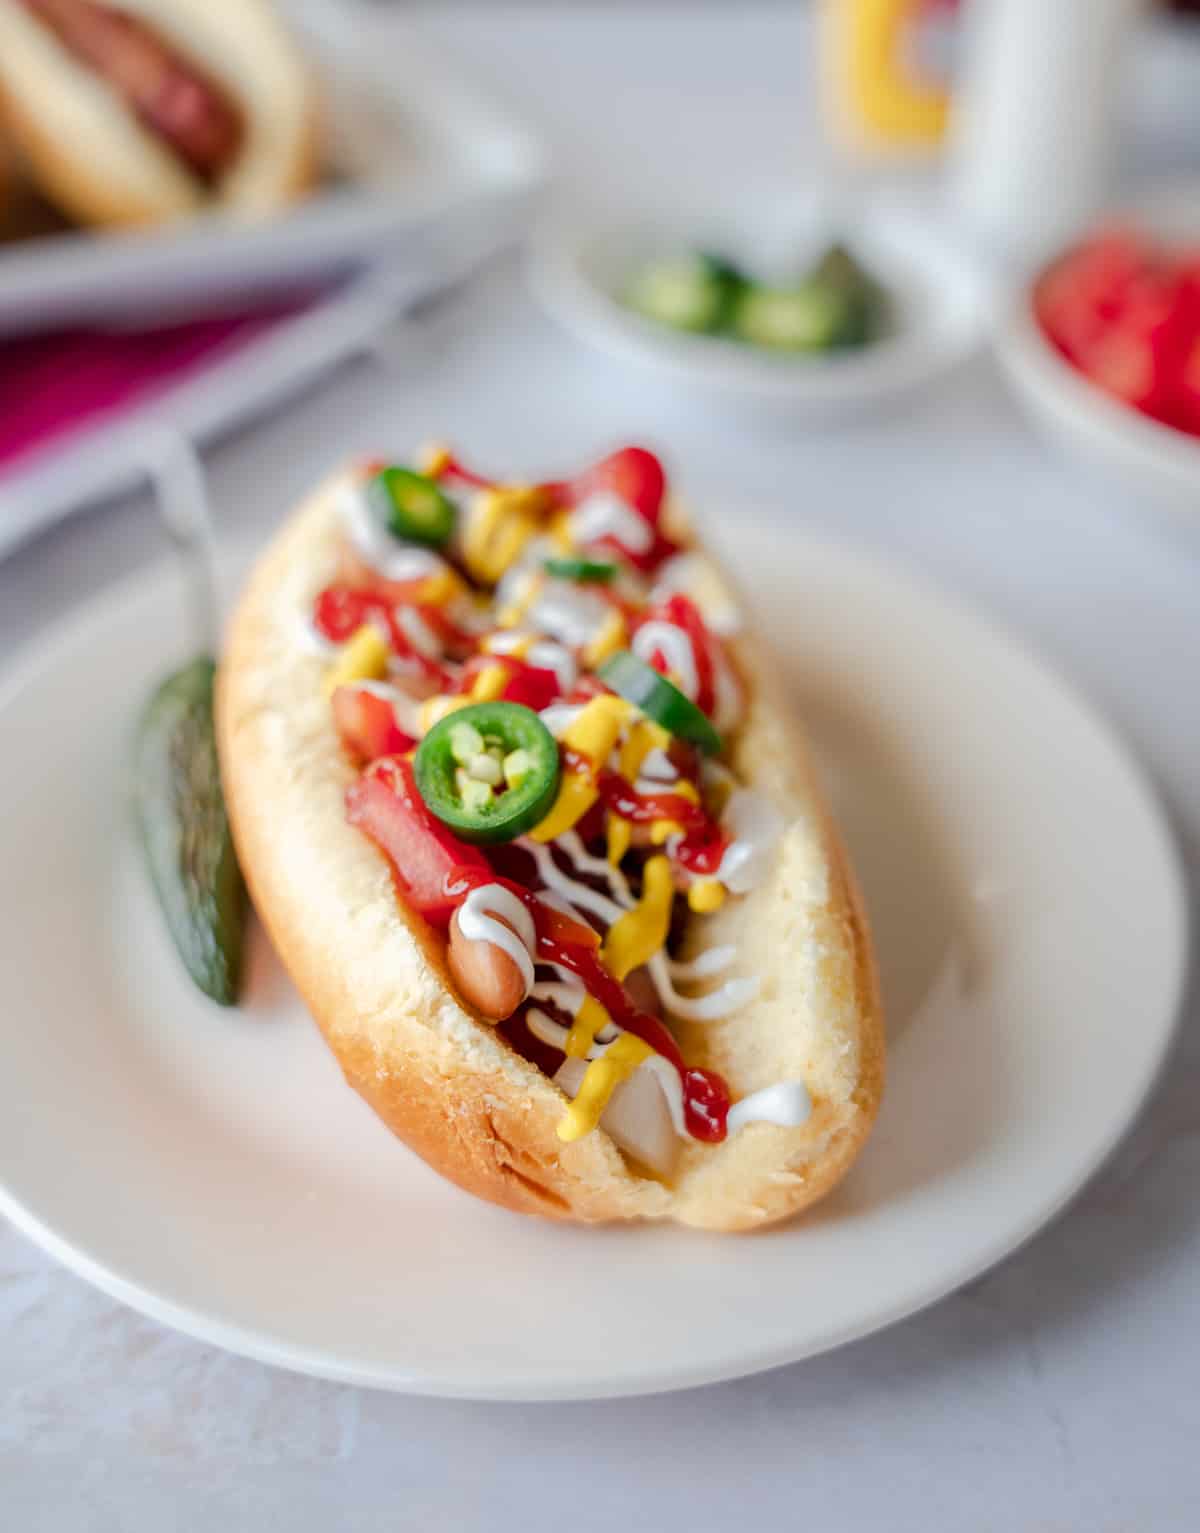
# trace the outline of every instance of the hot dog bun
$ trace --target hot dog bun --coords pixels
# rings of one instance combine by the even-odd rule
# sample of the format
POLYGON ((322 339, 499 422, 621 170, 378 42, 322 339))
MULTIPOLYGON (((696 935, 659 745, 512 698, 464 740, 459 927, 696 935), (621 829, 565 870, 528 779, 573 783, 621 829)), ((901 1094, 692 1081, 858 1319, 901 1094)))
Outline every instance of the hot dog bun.
POLYGON ((16 0, 0 0, 0 85, 9 131, 40 191, 70 217, 85 224, 107 226, 141 225, 170 221, 214 207, 248 217, 267 215, 297 198, 314 178, 316 163, 317 120, 314 91, 303 61, 267 0, 121 0, 120 10, 144 21, 223 86, 244 118, 244 136, 234 160, 211 187, 205 185, 160 138, 140 121, 119 93, 94 69, 72 56, 46 24, 16 0))
MULTIPOLYGON (((331 485, 302 507, 261 558, 235 610, 218 679, 217 722, 224 785, 237 847, 259 914, 349 1081, 399 1137, 444 1175, 479 1196, 517 1210, 576 1220, 667 1219, 722 1232, 758 1228, 796 1213, 828 1193, 851 1165, 867 1136, 881 1097, 885 1062, 882 1016, 867 924, 846 855, 819 792, 801 737, 753 644, 740 644, 736 656, 754 691, 732 760, 735 770, 772 799, 788 822, 773 873, 759 888, 706 919, 715 940, 736 943, 763 980, 760 997, 728 1021, 678 1030, 688 1059, 723 1071, 737 1097, 790 1075, 807 1081, 815 1111, 801 1128, 754 1123, 719 1146, 688 1144, 672 1187, 637 1174, 603 1130, 563 1145, 554 1132, 566 1102, 558 1087, 460 1003, 447 970, 443 939, 400 904, 385 856, 346 821, 342 795, 355 774, 339 743, 321 687, 323 661, 301 642, 307 612, 336 567, 341 530, 331 485)), ((706 574, 719 593, 722 579, 713 566, 706 574)))

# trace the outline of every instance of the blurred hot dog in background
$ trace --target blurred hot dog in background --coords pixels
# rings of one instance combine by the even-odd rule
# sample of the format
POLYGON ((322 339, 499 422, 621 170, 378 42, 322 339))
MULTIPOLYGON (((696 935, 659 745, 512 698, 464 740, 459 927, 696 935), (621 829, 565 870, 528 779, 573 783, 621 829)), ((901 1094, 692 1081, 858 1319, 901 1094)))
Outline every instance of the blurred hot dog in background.
POLYGON ((0 0, 0 90, 3 128, 24 175, 38 194, 70 222, 102 226, 155 224, 217 207, 234 214, 257 217, 273 214, 306 192, 317 172, 317 91, 302 55, 268 0, 123 0, 119 7, 93 0, 0 0))

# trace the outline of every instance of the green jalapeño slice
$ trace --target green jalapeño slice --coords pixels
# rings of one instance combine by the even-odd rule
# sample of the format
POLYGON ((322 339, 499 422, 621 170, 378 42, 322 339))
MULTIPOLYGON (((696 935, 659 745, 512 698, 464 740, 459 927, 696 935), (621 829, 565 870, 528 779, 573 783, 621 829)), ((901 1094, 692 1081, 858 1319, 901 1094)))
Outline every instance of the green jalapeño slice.
POLYGON ((653 721, 680 739, 695 745, 708 754, 718 754, 723 747, 720 736, 704 712, 667 678, 629 651, 618 651, 599 668, 598 676, 618 694, 639 708, 653 721))
POLYGON ((532 708, 503 700, 473 704, 450 713, 433 726, 420 743, 413 763, 418 790, 431 812, 465 841, 478 844, 508 842, 528 831, 545 817, 556 797, 560 772, 558 743, 532 708))
POLYGON ((565 556, 545 558, 544 565, 546 572, 554 577, 580 583, 611 583, 618 573, 618 566, 612 562, 565 556))
POLYGON ((402 541, 439 545, 445 543, 453 532, 456 514, 454 504, 431 478, 400 466, 392 465, 383 468, 368 481, 367 494, 372 510, 391 534, 402 541))

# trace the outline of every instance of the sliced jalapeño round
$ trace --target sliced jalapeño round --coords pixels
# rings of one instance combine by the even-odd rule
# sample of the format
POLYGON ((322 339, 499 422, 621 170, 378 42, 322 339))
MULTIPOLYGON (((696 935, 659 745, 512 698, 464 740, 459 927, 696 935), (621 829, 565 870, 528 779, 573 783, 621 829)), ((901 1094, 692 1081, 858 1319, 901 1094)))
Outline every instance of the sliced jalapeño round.
POLYGON ((677 737, 698 747, 707 754, 718 754, 723 747, 720 736, 704 712, 667 678, 629 651, 618 651, 602 664, 597 673, 602 681, 618 694, 639 708, 653 721, 677 737))
POLYGON ((433 815, 465 841, 482 844, 512 841, 544 819, 557 795, 560 772, 559 745, 535 712, 522 704, 499 700, 469 705, 445 715, 423 738, 413 760, 418 792, 433 815))
POLYGON ((551 576, 580 583, 609 583, 615 578, 619 569, 615 563, 578 557, 565 557, 549 557, 544 560, 544 568, 551 576))
POLYGON ((399 465, 387 465, 373 475, 367 485, 367 494, 373 510, 390 533, 400 540, 435 545, 446 543, 453 531, 456 517, 454 504, 431 478, 399 465))

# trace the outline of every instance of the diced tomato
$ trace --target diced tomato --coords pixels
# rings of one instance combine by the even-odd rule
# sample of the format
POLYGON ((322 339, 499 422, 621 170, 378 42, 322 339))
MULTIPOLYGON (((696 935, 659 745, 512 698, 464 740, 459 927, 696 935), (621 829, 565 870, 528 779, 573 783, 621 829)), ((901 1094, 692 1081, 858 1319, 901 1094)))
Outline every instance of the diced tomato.
POLYGON ((398 724, 392 702, 363 686, 345 685, 337 688, 332 695, 332 706, 335 723, 342 741, 353 754, 365 763, 383 756, 404 754, 417 743, 398 724))
POLYGON ((541 711, 559 698, 561 689, 555 671, 518 661, 513 665, 513 657, 507 657, 512 675, 502 694, 504 700, 523 704, 536 711, 541 711))
POLYGON ((415 609, 424 623, 428 626, 441 642, 445 650, 453 653, 459 658, 464 658, 474 650, 476 643, 475 637, 452 621, 443 607, 430 604, 416 604, 415 609))
POLYGON ((445 929, 462 898, 463 888, 456 888, 455 875, 467 870, 490 878, 490 868, 482 852, 460 841, 432 815, 417 791, 411 761, 395 756, 376 760, 346 792, 347 819, 371 838, 390 859, 397 883, 407 903, 434 925, 445 929))
POLYGON ((314 627, 333 643, 344 643, 365 623, 373 623, 387 636, 390 649, 400 663, 398 668, 423 690, 447 690, 450 684, 449 674, 444 666, 414 648, 402 626, 398 607, 387 598, 369 590, 337 584, 326 588, 316 598, 313 614, 314 627))
POLYGON ((631 445, 612 453, 569 482, 569 496, 576 503, 597 492, 610 491, 639 513, 653 527, 657 527, 661 516, 666 486, 665 474, 658 458, 646 449, 631 445))
POLYGON ((538 712, 560 698, 561 690, 556 673, 548 669, 531 665, 515 656, 486 654, 473 656, 464 667, 456 686, 458 694, 469 693, 481 672, 494 665, 500 665, 508 671, 508 679, 499 695, 501 700, 524 704, 538 712))
POLYGON ((582 704, 602 695, 612 695, 612 689, 592 673, 584 673, 578 679, 568 696, 567 701, 573 704, 582 704))
POLYGON ((379 600, 389 606, 418 603, 430 577, 423 575, 411 577, 404 580, 389 580, 360 558, 348 543, 339 551, 336 585, 351 587, 379 600))
POLYGON ((324 589, 318 596, 314 605, 313 622, 318 631, 333 643, 344 643, 361 627, 386 610, 378 597, 365 590, 335 585, 324 589))

